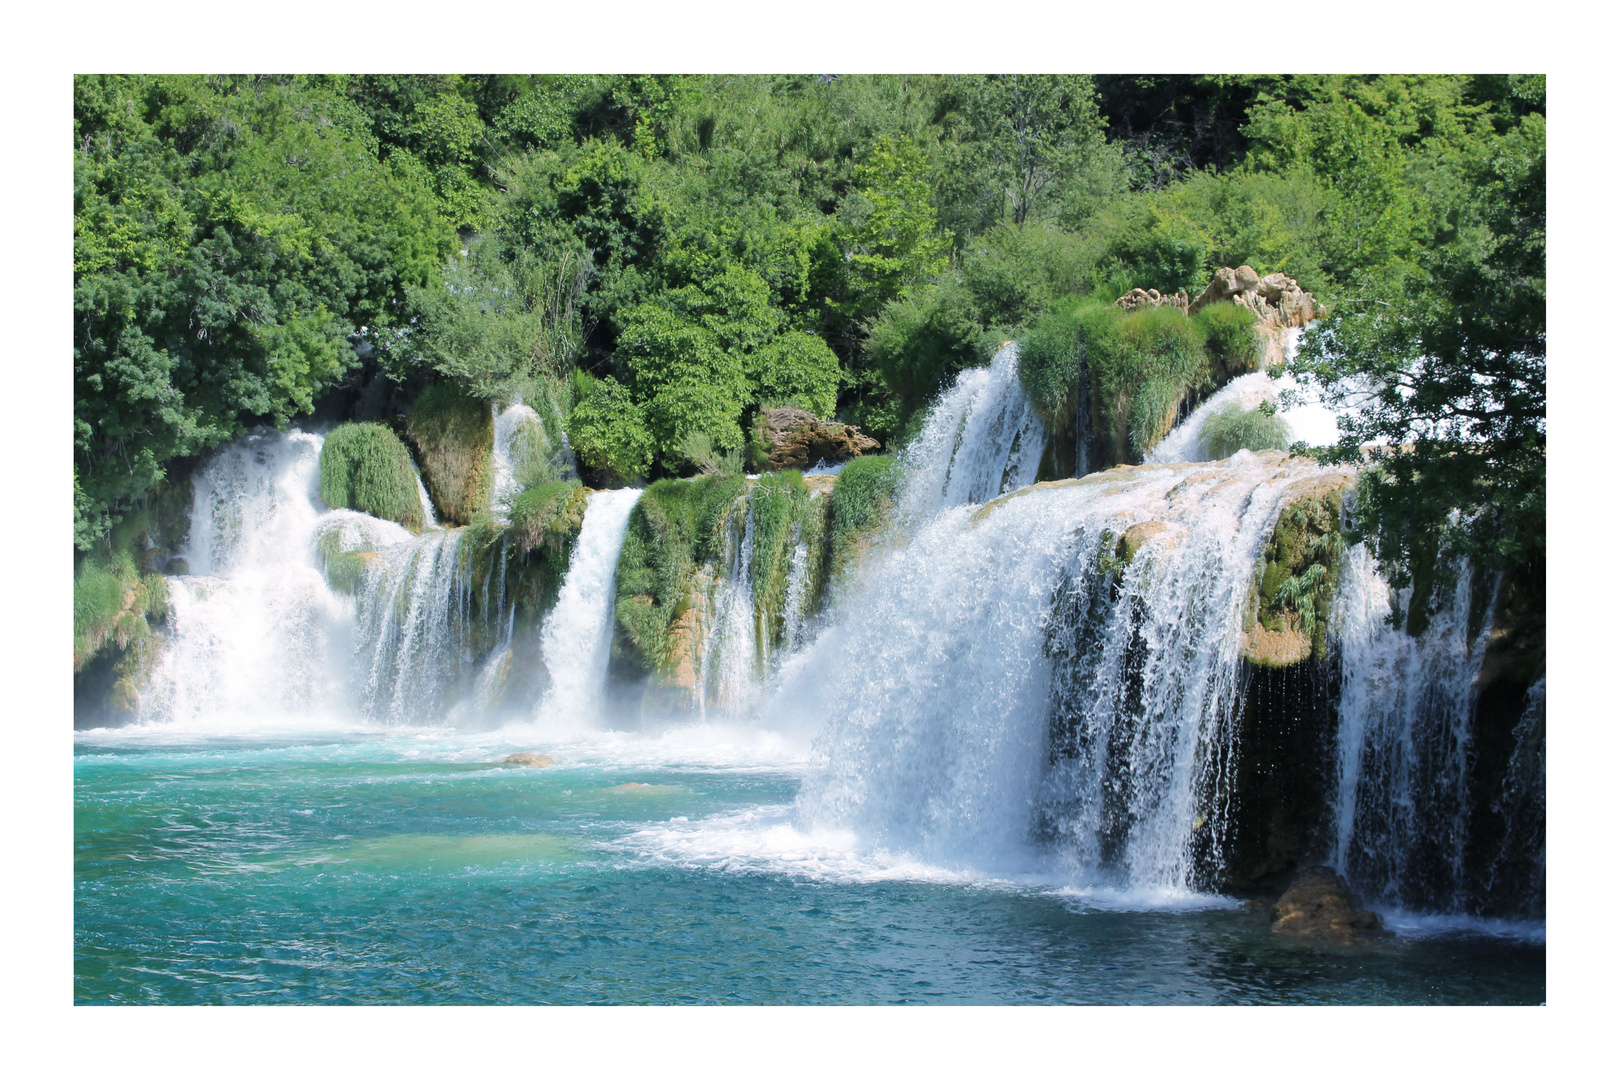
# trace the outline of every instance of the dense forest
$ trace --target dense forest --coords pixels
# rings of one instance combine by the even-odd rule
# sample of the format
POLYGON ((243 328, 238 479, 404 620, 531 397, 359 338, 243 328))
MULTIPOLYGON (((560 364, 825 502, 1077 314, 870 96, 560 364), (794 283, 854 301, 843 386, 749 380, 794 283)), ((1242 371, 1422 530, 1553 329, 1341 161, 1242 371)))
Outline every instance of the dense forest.
POLYGON ((1327 308, 1293 366, 1302 380, 1362 406, 1332 457, 1360 460, 1373 440, 1360 520, 1398 586, 1442 543, 1498 565, 1539 566, 1545 508, 1545 79, 1540 76, 337 76, 78 76, 74 86, 74 532, 79 572, 118 588, 120 538, 204 452, 258 424, 286 425, 365 394, 419 423, 453 423, 458 404, 524 399, 566 433, 586 482, 600 485, 757 467, 759 409, 787 405, 858 427, 893 450, 915 432, 927 403, 960 369, 986 362, 999 342, 1064 332, 1133 287, 1197 292, 1221 266, 1288 274, 1327 308))

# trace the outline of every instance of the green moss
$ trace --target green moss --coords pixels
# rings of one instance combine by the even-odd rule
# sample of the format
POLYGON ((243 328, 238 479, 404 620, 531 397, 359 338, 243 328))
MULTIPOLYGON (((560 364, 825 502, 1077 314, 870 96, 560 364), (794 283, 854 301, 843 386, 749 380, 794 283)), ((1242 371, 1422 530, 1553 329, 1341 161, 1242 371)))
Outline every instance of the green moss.
POLYGON ((432 385, 413 405, 407 415, 406 431, 422 468, 423 478, 440 520, 465 526, 488 507, 493 484, 494 416, 489 406, 451 381, 432 385))
POLYGON ((82 558, 74 576, 74 670, 78 671, 109 643, 122 651, 148 638, 152 634, 148 618, 161 618, 167 613, 167 582, 160 574, 140 572, 135 555, 127 548, 108 551, 104 550, 82 558))
POLYGON ((1343 489, 1335 486, 1299 497, 1284 507, 1264 549, 1254 619, 1273 634, 1296 629, 1311 639, 1313 657, 1325 658, 1328 617, 1345 545, 1339 522, 1343 503, 1343 489))
POLYGON ((512 537, 526 549, 532 549, 578 532, 582 523, 587 499, 586 492, 577 481, 552 480, 538 483, 525 488, 513 502, 510 515, 512 537))
POLYGON ((413 531, 420 531, 424 523, 419 496, 408 450, 393 431, 378 423, 345 423, 334 429, 323 442, 320 459, 320 496, 329 506, 349 508, 398 523, 413 531))
POLYGON ((844 466, 831 493, 827 534, 828 578, 835 579, 857 561, 863 548, 889 520, 904 473, 897 460, 889 455, 869 455, 854 459, 844 466))
POLYGON ((668 629, 685 601, 694 572, 705 563, 718 561, 725 551, 725 532, 748 483, 740 476, 715 474, 687 480, 661 480, 648 486, 630 516, 618 565, 614 664, 627 675, 658 671, 668 654, 668 629))
POLYGON ((750 488, 750 505, 753 516, 753 543, 751 567, 754 606, 761 630, 761 637, 773 643, 780 639, 785 615, 785 602, 796 532, 806 516, 811 501, 809 489, 798 469, 766 474, 750 488))
POLYGON ((1234 402, 1214 412, 1204 421, 1199 433, 1213 459, 1224 459, 1241 449, 1256 451, 1271 449, 1287 449, 1292 441, 1287 423, 1264 405, 1255 409, 1246 409, 1234 402))

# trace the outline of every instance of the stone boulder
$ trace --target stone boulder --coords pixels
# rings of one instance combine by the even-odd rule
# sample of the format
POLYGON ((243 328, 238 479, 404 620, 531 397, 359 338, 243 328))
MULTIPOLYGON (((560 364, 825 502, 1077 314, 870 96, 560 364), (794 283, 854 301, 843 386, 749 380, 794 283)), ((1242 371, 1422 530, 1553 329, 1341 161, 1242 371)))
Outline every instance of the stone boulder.
POLYGON ((861 433, 856 427, 829 421, 821 421, 805 410, 787 407, 760 412, 757 423, 758 434, 769 447, 769 469, 807 469, 822 461, 837 463, 878 450, 880 446, 878 441, 861 433))
POLYGON ((555 765, 555 761, 547 756, 530 752, 518 752, 510 755, 502 760, 499 764, 506 765, 515 765, 524 767, 539 768, 555 765))
POLYGON ((1366 936, 1378 934, 1381 930, 1380 918, 1372 911, 1358 910, 1357 902, 1343 877, 1327 866, 1314 866, 1305 869, 1271 909, 1272 932, 1308 941, 1351 944, 1366 936))

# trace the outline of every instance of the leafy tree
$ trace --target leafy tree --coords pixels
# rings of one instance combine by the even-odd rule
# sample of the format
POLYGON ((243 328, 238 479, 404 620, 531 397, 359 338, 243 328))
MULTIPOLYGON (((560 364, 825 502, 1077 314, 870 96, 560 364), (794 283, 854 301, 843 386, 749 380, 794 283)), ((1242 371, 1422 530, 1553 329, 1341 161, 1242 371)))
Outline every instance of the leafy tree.
POLYGON ((843 305, 845 314, 856 319, 873 311, 911 285, 924 283, 946 269, 951 240, 936 232, 936 214, 925 177, 926 162, 915 146, 886 137, 880 138, 866 161, 855 169, 856 190, 840 204, 840 238, 847 252, 848 273, 854 284, 854 297, 843 305))
POLYGON ((793 405, 804 409, 823 419, 830 418, 835 410, 840 378, 838 358, 824 340, 814 334, 790 331, 779 336, 749 357, 747 371, 755 400, 766 406, 793 405))
POLYGON ((1356 408, 1340 420, 1340 445, 1322 455, 1329 460, 1359 462, 1365 453, 1371 466, 1358 490, 1358 522, 1394 587, 1447 580, 1449 561, 1434 562, 1441 550, 1464 555, 1489 568, 1544 561, 1545 489, 1545 124, 1532 114, 1508 135, 1497 137, 1469 163, 1474 203, 1461 209, 1455 240, 1421 255, 1425 275, 1364 305, 1347 304, 1307 336, 1293 369, 1303 380, 1322 389, 1329 403, 1356 408))
POLYGON ((586 379, 584 389, 568 420, 569 441, 580 463, 605 486, 619 486, 645 474, 653 459, 654 441, 646 423, 644 409, 632 399, 628 389, 611 377, 600 380, 586 379))

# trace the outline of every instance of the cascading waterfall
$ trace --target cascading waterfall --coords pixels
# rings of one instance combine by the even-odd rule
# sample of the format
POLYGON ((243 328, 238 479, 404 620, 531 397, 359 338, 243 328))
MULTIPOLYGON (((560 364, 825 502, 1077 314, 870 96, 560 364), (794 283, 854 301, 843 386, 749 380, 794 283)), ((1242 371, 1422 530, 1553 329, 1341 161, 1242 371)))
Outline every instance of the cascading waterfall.
POLYGON ((185 556, 189 574, 169 578, 169 640, 142 693, 140 718, 147 722, 230 723, 313 715, 343 716, 354 707, 347 660, 352 647, 352 602, 332 592, 318 566, 313 540, 323 522, 383 544, 409 538, 403 527, 347 511, 323 515, 318 498, 321 435, 293 432, 256 432, 222 448, 193 479, 192 527, 185 556))
POLYGON ((492 452, 492 462, 495 481, 491 488, 490 499, 490 511, 503 518, 511 502, 522 489, 514 462, 514 444, 530 424, 540 429, 541 419, 534 409, 515 397, 505 410, 492 405, 494 417, 494 442, 492 452))
POLYGON ((1468 840, 1470 750, 1476 686, 1490 621, 1476 634, 1468 633, 1473 574, 1466 564, 1458 565, 1455 586, 1435 600, 1428 627, 1416 638, 1390 623, 1391 594, 1362 544, 1348 551, 1335 610, 1336 641, 1344 674, 1339 705, 1338 780, 1335 813, 1334 861, 1373 900, 1404 906, 1455 908, 1465 901, 1465 851, 1468 840))
POLYGON ((901 519, 912 522, 924 520, 944 507, 982 502, 1033 483, 1046 442, 1045 427, 1023 390, 1019 375, 1017 344, 1009 343, 996 354, 990 365, 964 371, 930 411, 918 436, 903 451, 902 460, 909 474, 901 505, 901 519))
POLYGON ((461 552, 465 529, 433 532, 383 551, 368 564, 359 601, 360 659, 363 673, 362 704, 367 717, 392 724, 431 719, 444 713, 471 661, 471 596, 461 552))
POLYGON ((752 569, 754 538, 754 510, 750 500, 742 511, 740 530, 733 519, 726 529, 726 572, 714 585, 707 608, 712 617, 705 622, 696 690, 699 715, 707 719, 710 707, 734 715, 745 715, 757 687, 760 637, 755 605, 752 569))
POLYGON ((548 675, 548 685, 536 715, 543 722, 576 726, 597 718, 607 674, 615 597, 615 573, 630 514, 641 495, 640 489, 621 489, 591 494, 576 548, 556 604, 545 623, 541 640, 541 657, 548 675))
POLYGON ((1034 841, 1053 849, 1071 874, 1087 882, 1169 894, 1196 886, 1194 851, 1200 828, 1219 828, 1229 757, 1242 613, 1261 545, 1291 484, 1323 474, 1312 464, 1241 452, 1224 468, 1185 466, 1100 475, 1054 488, 1025 490, 979 510, 964 507, 943 511, 872 572, 778 695, 772 708, 827 719, 817 763, 799 798, 798 814, 810 826, 852 828, 874 841, 948 862, 997 867, 1028 858, 1034 841), (1119 565, 1113 549, 1124 530, 1142 521, 1162 524, 1128 565, 1119 565))

